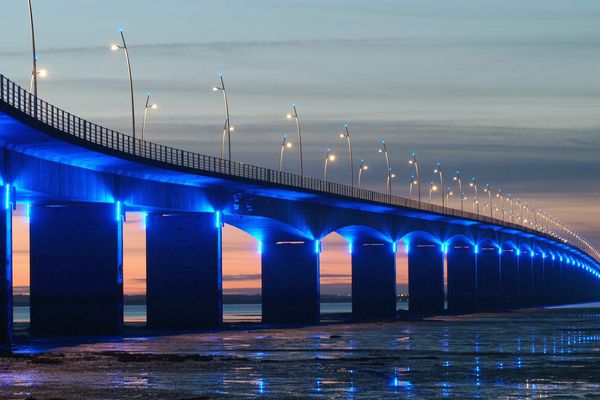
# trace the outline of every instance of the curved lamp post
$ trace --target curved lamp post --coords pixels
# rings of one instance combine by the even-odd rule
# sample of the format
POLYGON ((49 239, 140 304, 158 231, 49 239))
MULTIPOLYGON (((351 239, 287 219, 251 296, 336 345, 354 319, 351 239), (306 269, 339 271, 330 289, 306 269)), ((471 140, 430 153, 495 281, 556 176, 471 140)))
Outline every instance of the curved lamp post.
POLYGON ((147 114, 149 110, 153 110, 158 108, 158 105, 155 103, 150 103, 151 93, 152 92, 148 91, 145 105, 144 110, 143 120, 141 134, 141 138, 142 142, 145 140, 144 137, 145 128, 147 119, 147 114))
POLYGON ((464 196, 465 198, 462 188, 462 184, 461 179, 460 172, 461 171, 457 170, 455 175, 453 178, 453 180, 458 182, 459 189, 459 193, 461 205, 461 212, 465 211, 464 210, 464 196))
POLYGON ((409 188, 409 200, 412 200, 412 189, 417 183, 415 176, 413 175, 411 178, 409 188))
POLYGON ((358 177, 358 186, 360 189, 361 185, 361 180, 363 171, 367 171, 368 170, 368 166, 365 162, 364 160, 360 160, 360 163, 358 177))
POLYGON ((388 195, 391 196, 391 182, 394 177, 395 179, 395 175, 389 167, 386 179, 386 184, 389 188, 389 190, 388 195))
POLYGON ((345 138, 348 144, 349 153, 350 157, 350 164, 351 182, 351 186, 353 189, 354 185, 354 173, 353 160, 353 156, 352 145, 349 132, 348 123, 344 123, 345 132, 339 134, 340 138, 345 138))
POLYGON ((381 147, 378 150, 378 152, 384 154, 386 162, 386 182, 387 194, 391 196, 391 181, 390 177, 391 169, 390 165, 388 152, 385 140, 382 139, 380 143, 381 143, 381 147))
POLYGON ((451 188, 452 187, 448 187, 446 191, 445 198, 446 196, 446 204, 449 204, 449 198, 454 195, 454 193, 451 188))
POLYGON ((130 58, 124 35, 123 27, 119 29, 122 41, 122 45, 114 44, 110 45, 110 49, 115 52, 121 49, 124 50, 125 57, 128 70, 128 75, 130 87, 131 104, 132 124, 132 134, 134 141, 134 154, 135 152, 135 140, 136 136, 135 117, 134 89, 133 82, 131 64, 130 58))
POLYGON ((286 116, 287 119, 294 119, 296 125, 298 141, 300 158, 300 174, 302 178, 304 176, 303 171, 303 152, 302 143, 301 130, 296 105, 297 104, 293 103, 292 104, 293 113, 288 113, 286 116))
POLYGON ((288 140, 288 136, 286 132, 283 136, 283 141, 281 146, 279 164, 279 170, 281 173, 282 169, 284 152, 287 147, 288 149, 292 147, 292 143, 288 140))
POLYGON ((230 115, 228 99, 227 90, 224 84, 223 73, 219 73, 218 76, 221 82, 221 86, 214 86, 212 89, 214 92, 221 91, 223 94, 225 110, 226 116, 222 138, 221 154, 221 158, 224 159, 225 137, 227 137, 228 153, 228 160, 231 161, 231 133, 234 129, 230 123, 230 115))
POLYGON ((507 196, 507 198, 510 204, 510 210, 511 223, 514 223, 514 202, 512 198, 512 194, 509 193, 507 196))
POLYGON ((491 191, 492 193, 492 188, 490 184, 486 184, 486 188, 485 186, 484 191, 486 193, 488 193, 488 200, 490 207, 490 218, 493 218, 493 214, 494 210, 492 200, 492 196, 491 191))
POLYGON ((417 187, 418 197, 418 201, 421 202, 421 198, 420 181, 418 163, 416 157, 416 153, 413 152, 411 155, 411 160, 409 160, 409 164, 414 165, 416 174, 417 187))
POLYGON ((434 192, 438 190, 437 184, 436 186, 434 182, 432 182, 430 183, 429 194, 429 203, 432 204, 432 192, 434 192))
POLYGON ((440 189, 441 195, 442 207, 446 206, 445 205, 445 201, 443 189, 443 175, 440 163, 437 163, 437 165, 435 169, 434 168, 434 173, 439 175, 440 183, 440 189))
MULTIPOLYGON (((40 69, 35 72, 32 72, 31 78, 30 80, 29 93, 33 93, 34 88, 37 88, 37 78, 46 78, 48 75, 48 71, 45 69, 40 69)), ((37 97, 37 92, 33 95, 37 97)))
POLYGON ((502 215, 501 218, 503 222, 504 220, 504 211, 503 198, 503 193, 501 189, 498 189, 498 190, 495 197, 500 198, 500 210, 502 211, 502 215))
POLYGON ((28 7, 30 23, 32 43, 32 68, 30 88, 30 92, 32 92, 32 85, 33 87, 33 93, 36 98, 38 95, 38 90, 37 77, 38 79, 37 62, 36 47, 35 34, 33 13, 32 6, 32 1, 28 0, 28 7))
POLYGON ((327 149, 327 150, 324 163, 324 178, 325 182, 327 180, 327 176, 328 166, 329 162, 334 162, 336 158, 335 154, 330 150, 332 149, 327 149))
POLYGON ((475 196, 474 201, 475 201, 476 209, 476 213, 479 214, 479 204, 478 191, 475 177, 474 176, 469 184, 469 186, 473 188, 475 196))

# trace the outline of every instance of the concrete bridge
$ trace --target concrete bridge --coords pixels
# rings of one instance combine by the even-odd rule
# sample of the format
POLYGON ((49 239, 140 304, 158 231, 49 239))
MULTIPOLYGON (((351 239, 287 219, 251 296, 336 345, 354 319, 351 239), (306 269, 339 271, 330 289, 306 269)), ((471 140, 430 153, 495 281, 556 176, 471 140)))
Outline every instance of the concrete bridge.
POLYGON ((335 231, 347 239, 352 261, 352 312, 356 318, 392 318, 396 315, 395 256, 398 246, 405 246, 408 253, 410 312, 439 313, 444 310, 444 266, 446 262, 448 309, 455 313, 600 300, 600 266, 589 244, 568 231, 545 228, 536 229, 483 216, 338 184, 211 157, 137 140, 78 118, 37 98, 0 75, 0 169, 4 212, 0 213, 0 277, 0 343, 12 341, 12 265, 11 222, 13 205, 25 203, 30 211, 31 333, 41 334, 107 334, 119 332, 123 322, 122 227, 125 210, 147 213, 147 322, 150 327, 175 329, 217 327, 222 322, 221 231, 224 222, 240 228, 259 240, 262 263, 262 319, 268 323, 313 323, 319 321, 319 265, 320 239, 335 231))

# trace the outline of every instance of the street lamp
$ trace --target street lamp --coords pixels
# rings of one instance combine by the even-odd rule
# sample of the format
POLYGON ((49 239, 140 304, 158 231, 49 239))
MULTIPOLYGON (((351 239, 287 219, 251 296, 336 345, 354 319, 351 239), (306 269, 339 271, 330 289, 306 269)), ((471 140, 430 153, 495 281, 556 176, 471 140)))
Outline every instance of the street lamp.
POLYGON ((478 215, 479 213, 479 206, 478 191, 475 177, 474 176, 469 184, 469 186, 473 188, 475 196, 474 200, 476 205, 476 211, 478 215))
POLYGON ((452 187, 448 187, 446 193, 446 204, 449 204, 449 198, 454 195, 454 193, 451 188, 452 187))
POLYGON ((509 200, 511 213, 510 215, 511 217, 511 223, 514 223, 514 202, 512 198, 512 194, 509 193, 507 196, 508 202, 509 200))
POLYGON ((347 141, 349 150, 350 160, 351 183, 351 187, 354 187, 354 177, 353 160, 353 156, 352 145, 349 132, 348 123, 344 123, 345 132, 339 134, 340 138, 345 138, 347 141))
POLYGON ((430 185, 429 194, 429 202, 431 205, 432 201, 432 192, 434 192, 438 190, 437 184, 436 186, 433 181, 432 183, 431 181, 430 185))
MULTIPOLYGON (((31 78, 30 81, 29 91, 31 94, 35 86, 36 88, 37 86, 37 78, 46 78, 48 75, 48 71, 45 69, 40 69, 35 72, 32 72, 31 78)), ((36 96, 37 98, 37 94, 33 94, 36 96)))
POLYGON ((413 152, 411 155, 411 159, 409 160, 409 164, 414 165, 416 173, 417 188, 418 194, 418 198, 419 204, 421 201, 421 196, 420 183, 419 172, 418 163, 416 157, 416 153, 413 152))
POLYGON ((292 143, 288 140, 288 136, 286 132, 283 136, 283 141, 281 147, 279 165, 279 170, 281 173, 282 169, 283 157, 285 149, 288 148, 288 149, 292 147, 292 143))
POLYGON ((462 188, 462 184, 461 179, 460 172, 461 171, 457 170, 455 175, 453 178, 453 180, 458 182, 459 189, 459 193, 461 204, 461 212, 465 211, 464 210, 464 194, 462 188))
POLYGON ((122 45, 115 44, 111 44, 110 49, 115 52, 121 49, 124 50, 125 57, 128 70, 128 74, 130 86, 131 105, 132 123, 132 133, 134 141, 134 154, 135 152, 135 140, 136 136, 135 119, 134 89, 133 82, 130 58, 124 35, 124 29, 120 27, 119 31, 121 36, 122 41, 122 45))
MULTIPOLYGON (((496 192, 496 197, 499 198, 500 198, 500 209, 503 210, 504 210, 503 199, 503 193, 501 189, 498 189, 497 194, 496 192)), ((502 213, 502 221, 504 221, 504 213, 502 213)))
POLYGON ((221 159, 224 159, 225 136, 227 136, 228 152, 228 160, 231 161, 231 133, 234 129, 230 122, 230 115, 228 98, 226 86, 224 84, 223 73, 219 73, 218 76, 221 82, 221 86, 215 86, 211 89, 215 92, 221 91, 223 94, 225 110, 226 116, 222 138, 221 155, 221 159))
POLYGON ((292 104, 293 113, 288 113, 286 116, 287 119, 294 119, 294 120, 296 124, 297 134, 299 147, 300 161, 300 174, 302 178, 304 176, 303 171, 303 152, 302 143, 301 130, 296 105, 297 104, 293 103, 292 104))
POLYGON ((386 162, 386 169, 387 173, 386 178, 386 182, 387 194, 391 196, 391 179, 389 179, 389 175, 391 170, 389 160, 388 152, 386 144, 384 140, 382 138, 381 142, 381 146, 378 150, 378 152, 384 154, 386 162))
POLYGON ((386 185, 390 188, 389 189, 388 195, 391 196, 391 180, 396 177, 395 176, 390 167, 388 170, 386 181, 386 185))
POLYGON ((33 93, 36 98, 38 95, 38 88, 37 79, 39 75, 37 68, 37 62, 36 47, 35 36, 34 21, 32 7, 32 1, 28 0, 28 7, 30 23, 32 43, 32 64, 33 62, 31 77, 30 92, 32 92, 32 85, 33 87, 33 93))
POLYGON ((414 174, 411 178, 409 188, 409 200, 412 200, 412 190, 413 186, 417 184, 417 182, 415 177, 414 174))
POLYGON ((336 158, 335 154, 330 150, 332 149, 327 149, 324 165, 324 179, 326 182, 327 178, 327 174, 328 166, 329 162, 334 162, 336 158))
POLYGON ((486 184, 486 187, 484 188, 484 192, 488 193, 488 198, 490 206, 490 218, 493 218, 493 212, 494 210, 492 200, 492 194, 491 196, 492 189, 490 184, 486 184))
POLYGON ((366 162, 364 160, 360 160, 359 172, 358 177, 358 186, 360 189, 361 185, 361 179, 363 171, 367 171, 368 169, 368 165, 364 163, 366 162))
POLYGON ((445 205, 445 202, 443 190, 443 175, 440 163, 437 163, 437 165, 435 169, 434 168, 434 173, 438 174, 439 176, 440 181, 440 185, 441 191, 440 189, 441 195, 442 207, 446 206, 445 205))
POLYGON ((147 114, 149 110, 153 110, 158 108, 158 105, 155 103, 150 103, 151 93, 149 90, 147 93, 147 97, 144 109, 143 121, 141 133, 141 137, 142 143, 145 139, 144 140, 145 125, 146 127, 147 114))

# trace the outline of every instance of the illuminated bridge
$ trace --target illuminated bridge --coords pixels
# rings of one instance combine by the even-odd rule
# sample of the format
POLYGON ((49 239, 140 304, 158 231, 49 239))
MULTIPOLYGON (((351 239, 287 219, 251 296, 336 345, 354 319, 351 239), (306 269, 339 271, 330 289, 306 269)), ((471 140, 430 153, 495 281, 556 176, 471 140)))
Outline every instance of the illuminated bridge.
POLYGON ((17 203, 26 205, 30 218, 30 262, 31 332, 39 334, 104 334, 118 332, 123 323, 122 224, 126 210, 146 214, 147 260, 147 324, 154 328, 192 328, 215 327, 222 323, 221 230, 224 222, 246 231, 258 240, 262 263, 262 318, 265 323, 313 323, 319 321, 319 265, 320 239, 335 231, 347 240, 352 262, 352 312, 356 318, 393 318, 396 314, 396 252, 399 245, 408 251, 409 311, 420 314, 441 313, 445 306, 444 264, 447 269, 447 308, 455 313, 590 301, 600 299, 600 266, 592 247, 569 230, 532 228, 471 213, 194 153, 138 140, 83 120, 32 96, 28 92, 0 75, 0 164, 4 213, 0 213, 0 258, 5 259, 0 268, 0 343, 12 340, 12 260, 11 227, 12 209, 17 203))

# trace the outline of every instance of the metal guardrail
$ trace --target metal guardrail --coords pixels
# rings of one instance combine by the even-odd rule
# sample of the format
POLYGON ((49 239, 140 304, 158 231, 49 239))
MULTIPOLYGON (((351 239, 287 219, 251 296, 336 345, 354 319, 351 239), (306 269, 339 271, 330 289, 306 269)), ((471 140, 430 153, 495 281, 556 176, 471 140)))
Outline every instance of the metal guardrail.
MULTIPOLYGON (((282 186, 292 189, 310 191, 320 194, 338 196, 396 207, 402 207, 445 216, 472 220, 484 223, 497 225, 539 235, 549 236, 558 241, 565 242, 564 238, 548 230, 545 232, 522 225, 466 211, 436 205, 341 184, 237 162, 191 152, 146 141, 100 126, 58 108, 36 97, 28 91, 0 74, 0 101, 46 125, 66 134, 105 148, 128 155, 178 167, 188 168, 197 173, 207 172, 252 180, 258 183, 282 186)), ((575 246, 585 252, 581 246, 575 246)))

